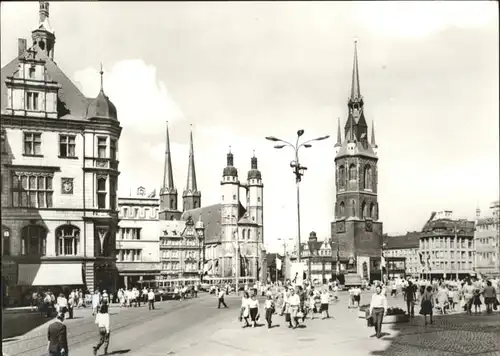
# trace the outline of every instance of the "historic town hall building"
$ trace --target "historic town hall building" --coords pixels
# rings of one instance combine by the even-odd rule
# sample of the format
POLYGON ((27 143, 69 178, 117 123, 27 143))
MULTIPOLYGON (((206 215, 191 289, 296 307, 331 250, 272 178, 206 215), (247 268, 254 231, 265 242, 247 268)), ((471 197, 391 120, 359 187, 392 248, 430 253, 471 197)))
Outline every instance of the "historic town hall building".
POLYGON ((377 194, 377 163, 378 159, 373 122, 370 140, 368 134, 368 128, 364 111, 364 103, 360 88, 358 65, 357 49, 355 44, 351 91, 348 101, 348 116, 342 136, 339 121, 337 140, 335 145, 336 155, 335 159, 336 185, 335 219, 331 224, 332 249, 337 263, 337 270, 344 270, 348 272, 354 272, 364 278, 369 279, 371 274, 379 272, 380 265, 383 230, 379 217, 377 194))
POLYGON ((118 220, 116 189, 118 178, 118 143, 121 131, 116 108, 104 92, 101 69, 101 89, 95 98, 86 98, 68 78, 54 60, 55 34, 49 23, 49 2, 39 1, 39 24, 32 32, 31 46, 24 38, 18 41, 18 56, 1 69, 1 165, 2 272, 10 299, 16 299, 36 288, 57 290, 60 286, 86 288, 92 291, 97 287, 113 289, 116 282, 115 251, 115 236, 118 220))

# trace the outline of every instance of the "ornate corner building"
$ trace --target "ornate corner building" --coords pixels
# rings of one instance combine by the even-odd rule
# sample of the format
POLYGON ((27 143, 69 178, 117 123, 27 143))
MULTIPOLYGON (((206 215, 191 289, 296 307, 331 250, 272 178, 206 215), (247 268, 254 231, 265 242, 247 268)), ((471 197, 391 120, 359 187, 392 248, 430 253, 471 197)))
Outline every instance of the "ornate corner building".
POLYGON ((332 249, 335 261, 339 266, 338 270, 356 273, 365 278, 370 279, 372 274, 380 273, 381 248, 383 241, 383 226, 379 219, 379 213, 377 191, 378 177, 377 164, 378 160, 373 121, 370 142, 368 138, 368 126, 365 118, 363 97, 361 96, 358 65, 357 47, 355 42, 351 92, 348 102, 348 116, 342 136, 339 119, 337 141, 335 145, 336 198, 335 209, 335 219, 331 224, 332 249))
POLYGON ((116 191, 119 172, 118 165, 118 143, 121 131, 116 108, 104 92, 101 69, 101 89, 96 98, 86 98, 68 78, 54 60, 55 34, 49 23, 49 2, 39 1, 39 24, 32 32, 32 45, 28 47, 26 39, 18 39, 18 56, 1 69, 1 118, 2 126, 1 145, 2 261, 2 270, 10 299, 16 299, 36 288, 57 290, 66 287, 83 287, 93 291, 96 286, 112 289, 116 281, 115 252, 115 236, 118 220, 116 191))

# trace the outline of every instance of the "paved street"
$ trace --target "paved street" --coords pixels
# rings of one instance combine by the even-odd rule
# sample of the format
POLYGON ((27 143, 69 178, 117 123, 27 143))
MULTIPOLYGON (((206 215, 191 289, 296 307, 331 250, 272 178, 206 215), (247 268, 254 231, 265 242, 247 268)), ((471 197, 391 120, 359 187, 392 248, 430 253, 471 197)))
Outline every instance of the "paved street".
MULTIPOLYGON (((347 308, 347 294, 341 294, 339 302, 330 306, 332 318, 327 320, 307 320, 304 328, 293 330, 286 327, 284 317, 274 316, 274 321, 278 326, 270 330, 265 327, 243 329, 237 319, 240 300, 235 297, 227 297, 228 309, 217 309, 215 296, 207 296, 182 302, 173 301, 158 303, 158 310, 149 313, 144 307, 125 309, 113 308, 112 313, 112 328, 110 352, 129 356, 202 355, 224 355, 233 356, 260 355, 268 353, 279 355, 302 355, 312 352, 325 355, 346 353, 350 356, 373 355, 428 355, 445 356, 476 355, 487 356, 500 355, 500 314, 471 316, 460 314, 436 317, 434 325, 424 326, 422 317, 418 316, 409 323, 383 326, 387 334, 383 339, 369 338, 373 333, 373 328, 367 328, 365 320, 357 318, 357 310, 347 308)), ((91 347, 98 339, 92 316, 88 314, 79 319, 68 321, 71 356, 91 356, 91 347)), ((29 333, 19 340, 4 343, 4 352, 11 356, 18 355, 42 355, 46 345, 45 337, 46 325, 29 333)), ((389 298, 391 306, 403 306, 403 297, 389 298)), ((362 305, 367 303, 371 295, 365 294, 362 299, 362 305)))

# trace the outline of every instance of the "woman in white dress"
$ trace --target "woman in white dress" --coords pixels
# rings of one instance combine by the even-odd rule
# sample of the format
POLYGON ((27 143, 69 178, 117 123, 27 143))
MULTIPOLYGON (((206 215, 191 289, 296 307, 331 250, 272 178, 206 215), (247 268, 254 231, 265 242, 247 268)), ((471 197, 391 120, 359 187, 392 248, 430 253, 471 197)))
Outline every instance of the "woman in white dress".
POLYGON ((250 299, 249 294, 248 292, 244 292, 244 294, 242 298, 240 313, 239 320, 240 322, 244 320, 246 324, 242 326, 245 328, 250 326, 248 319, 250 315, 249 314, 249 307, 248 302, 250 299))

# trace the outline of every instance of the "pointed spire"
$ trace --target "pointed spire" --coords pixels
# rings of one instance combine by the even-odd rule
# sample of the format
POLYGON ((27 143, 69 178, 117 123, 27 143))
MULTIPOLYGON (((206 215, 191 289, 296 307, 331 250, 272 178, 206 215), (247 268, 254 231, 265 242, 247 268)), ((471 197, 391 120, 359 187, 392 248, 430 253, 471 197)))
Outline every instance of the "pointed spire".
MULTIPOLYGON (((103 71, 103 66, 101 61, 100 66, 100 91, 104 92, 103 91, 103 76, 104 72, 103 71)), ((168 132, 168 128, 167 126, 167 130, 168 132)))
POLYGON ((351 93, 350 100, 353 101, 357 101, 361 99, 360 89, 359 76, 358 66, 357 47, 357 40, 355 40, 354 43, 354 52, 353 67, 352 78, 351 93))
POLYGON ((253 150, 253 157, 251 159, 251 169, 253 170, 257 170, 258 168, 258 161, 256 156, 255 155, 255 150, 253 150))
POLYGON ((189 192, 196 192, 197 190, 197 185, 195 167, 194 157, 193 136, 192 130, 192 126, 191 124, 190 141, 190 148, 189 157, 188 174, 187 178, 186 191, 189 192))
POLYGON ((338 122, 337 135, 337 141, 334 147, 340 147, 342 142, 341 141, 341 133, 340 118, 338 118, 338 122))
POLYGON ((233 166, 234 162, 234 158, 232 153, 231 150, 231 146, 229 146, 229 153, 227 155, 227 166, 229 167, 233 166))
POLYGON ((172 164, 171 160, 170 141, 169 137, 168 120, 166 123, 166 141, 165 159, 164 170, 163 185, 163 189, 168 191, 173 190, 175 189, 174 185, 173 174, 172 164))
POLYGON ((374 147, 378 147, 376 143, 375 134, 374 124, 374 120, 372 120, 371 137, 371 145, 374 147))

